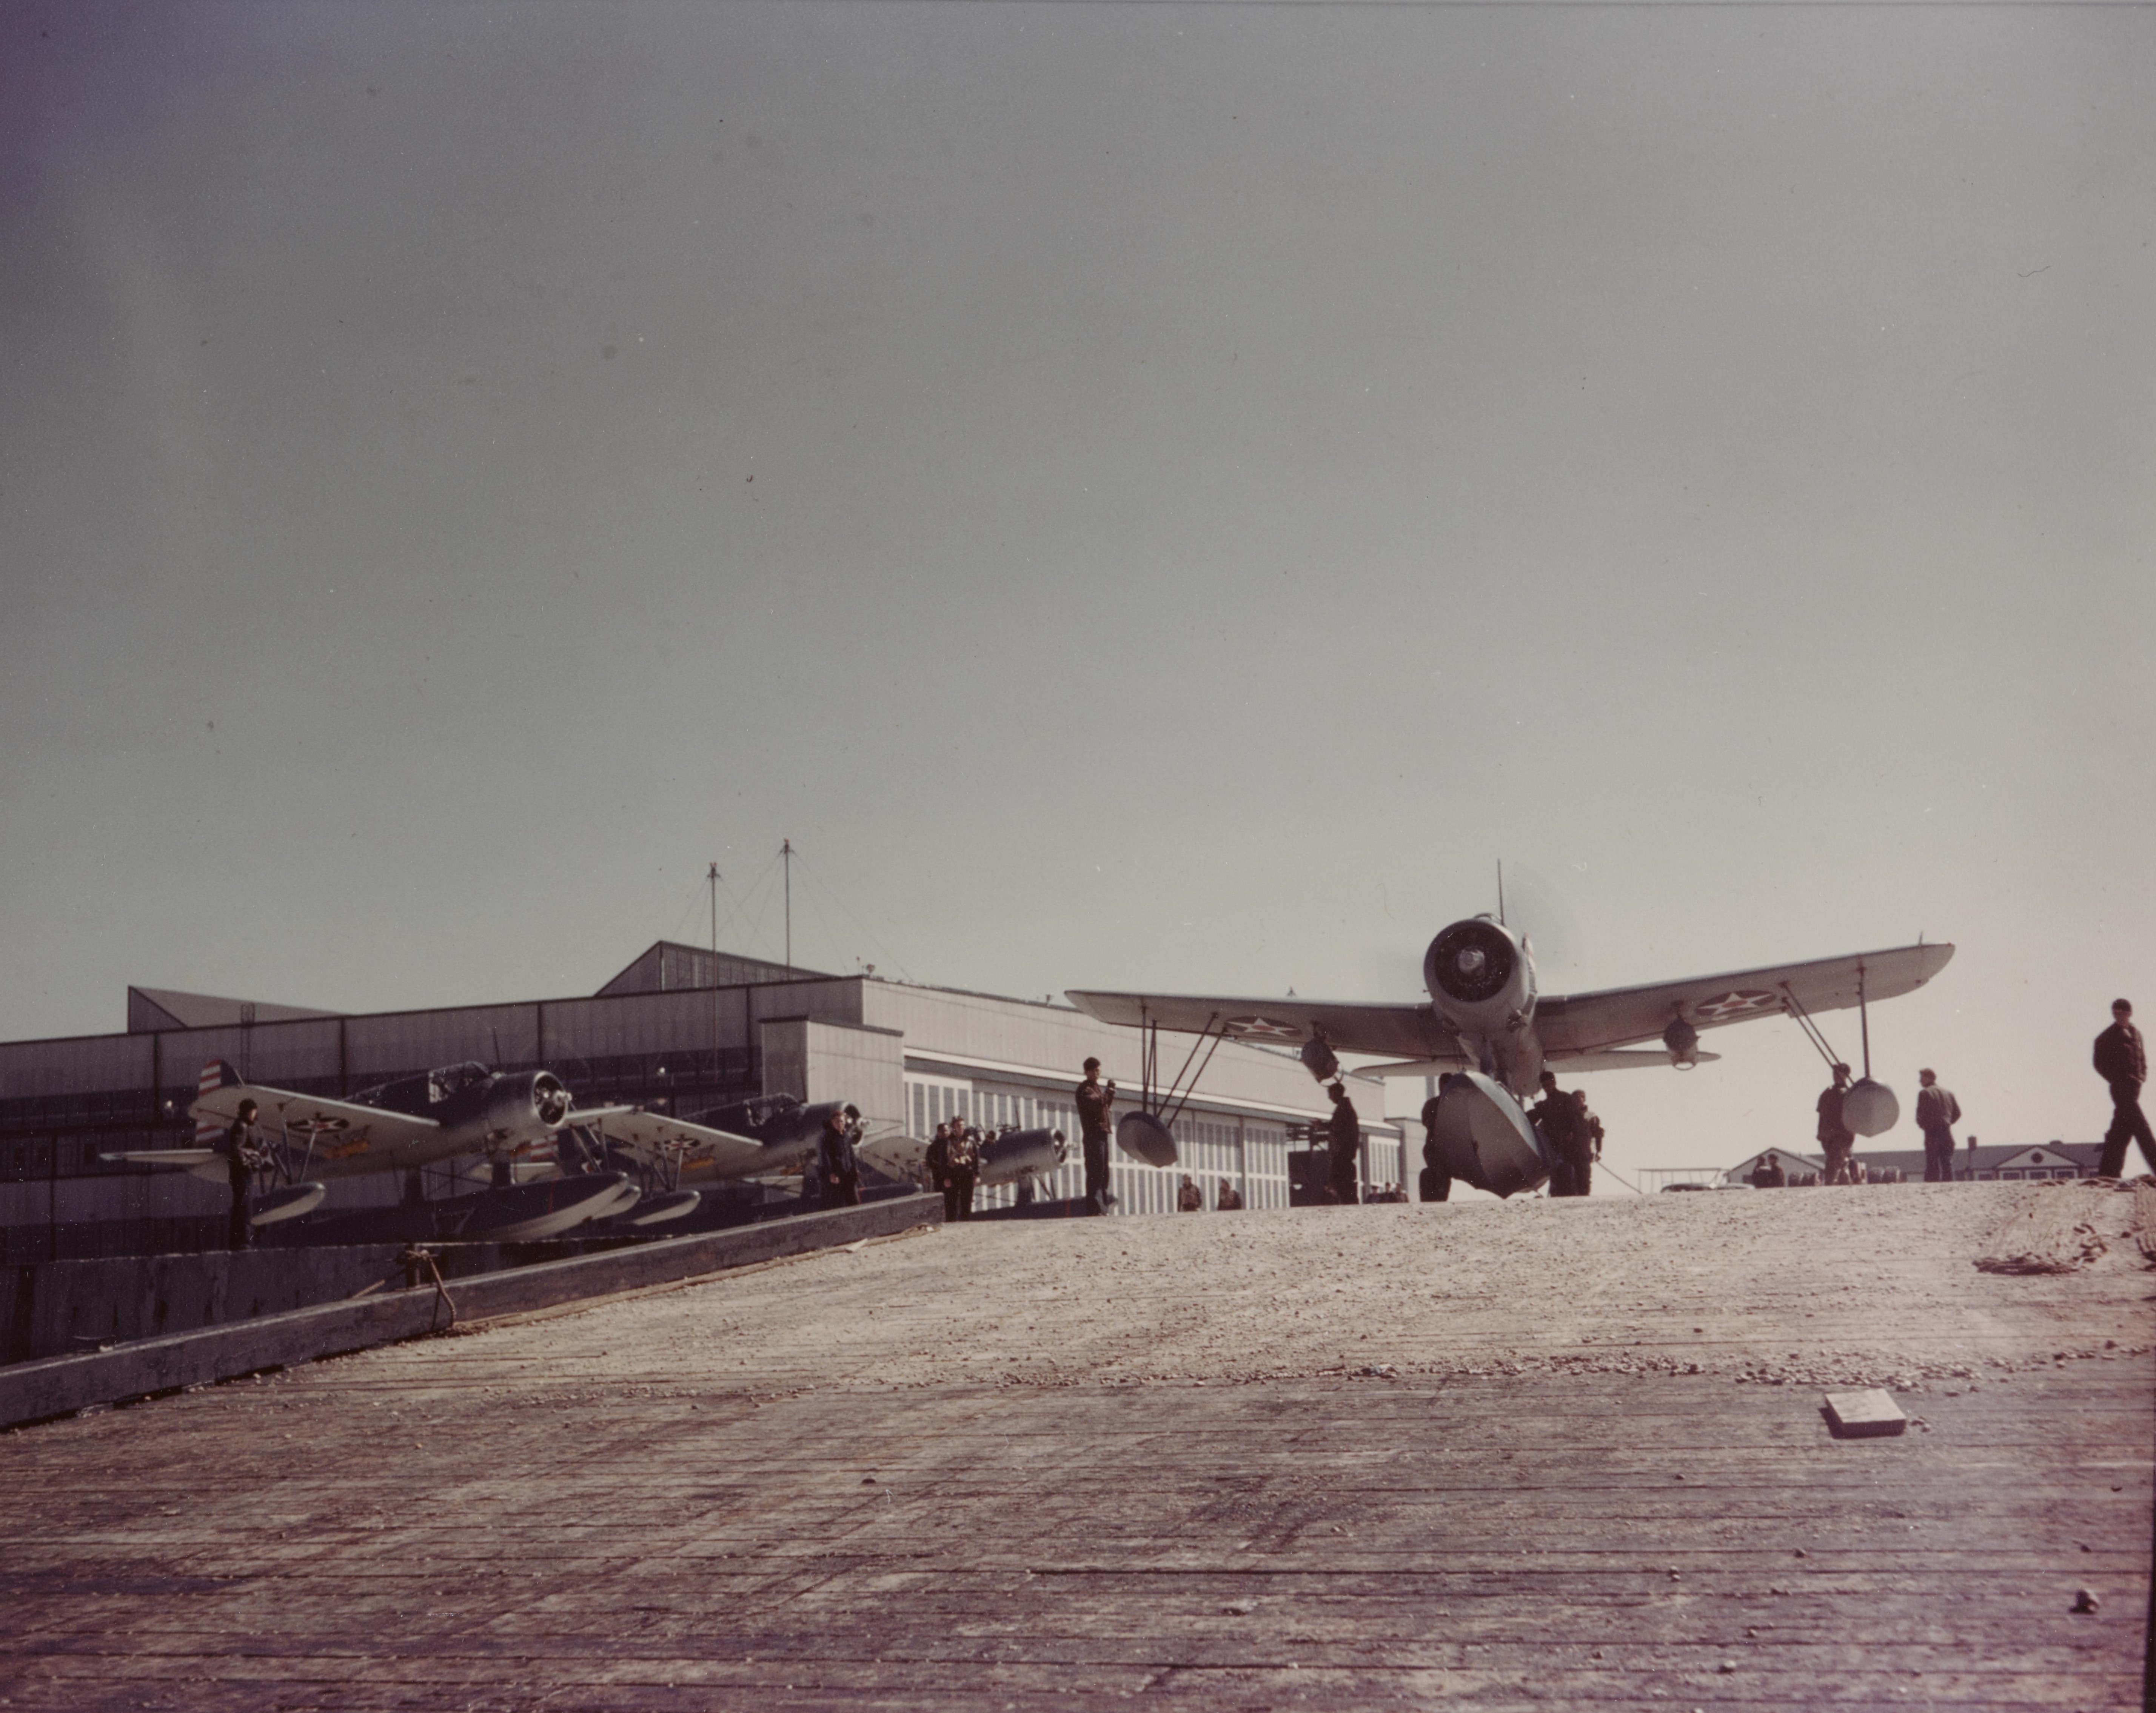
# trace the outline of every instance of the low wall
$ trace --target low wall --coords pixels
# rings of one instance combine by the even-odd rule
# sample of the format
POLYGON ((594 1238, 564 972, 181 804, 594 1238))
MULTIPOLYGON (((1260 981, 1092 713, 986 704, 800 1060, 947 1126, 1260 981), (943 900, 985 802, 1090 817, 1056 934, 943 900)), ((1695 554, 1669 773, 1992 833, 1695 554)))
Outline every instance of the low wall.
MULTIPOLYGON (((208 1327, 343 1300, 392 1274, 401 1246, 394 1244, 164 1254, 51 1262, 0 1269, 0 1361, 9 1364, 208 1327)), ((486 1273, 529 1258, 505 1257, 503 1244, 437 1244, 444 1273, 486 1273)))
MULTIPOLYGON (((32 1421, 425 1335, 448 1321, 433 1285, 381 1291, 356 1301, 339 1300, 120 1345, 109 1350, 25 1362, 0 1369, 0 1426, 32 1421)), ((567 1259, 452 1279, 449 1286, 459 1320, 468 1321, 656 1285, 942 1222, 941 1198, 914 1194, 844 1209, 601 1251, 567 1259)), ((352 1288, 371 1283, 389 1269, 387 1259, 352 1288)), ((305 1251, 260 1255, 259 1259, 285 1261, 305 1251)), ((203 1261, 213 1257, 173 1257, 172 1261, 203 1261)))

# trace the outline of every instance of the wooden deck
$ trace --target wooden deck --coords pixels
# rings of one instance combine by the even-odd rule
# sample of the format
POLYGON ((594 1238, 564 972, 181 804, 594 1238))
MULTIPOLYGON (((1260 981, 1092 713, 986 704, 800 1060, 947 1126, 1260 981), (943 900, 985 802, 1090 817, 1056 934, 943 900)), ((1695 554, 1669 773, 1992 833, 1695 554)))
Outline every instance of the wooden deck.
POLYGON ((2156 1428, 2156 1356, 2118 1328, 2156 1329, 2150 1275, 2128 1244, 2086 1276, 2018 1281, 1976 1274, 1963 1244, 1875 1313, 1922 1303, 1948 1345, 1958 1326, 1983 1347, 1967 1378, 1937 1372, 1897 1392, 1913 1424, 1902 1438, 1836 1441, 1825 1428, 1819 1387, 1737 1377, 1813 1355, 1785 1322, 1684 1372, 1640 1366, 1691 1337, 1697 1307, 1643 1310, 1648 1216, 1686 1280, 1725 1249, 1784 1293, 1818 1233, 1791 1227, 1788 1257, 1702 1239, 1732 1212, 1629 1203, 1559 1225, 1557 1215, 1371 1209, 1265 1216, 1232 1236, 1263 1234, 1288 1285, 1348 1238, 1444 1235, 1469 1266, 1484 1235, 1508 1256, 1548 1233, 1569 1254, 1590 1228, 1632 1257, 1631 1290, 1614 1312, 1568 1321, 1567 1349, 1581 1356, 1630 1328, 1628 1366, 1572 1367, 1464 1343, 1450 1362, 1429 1361, 1429 1305, 1329 1330, 1380 1374, 1259 1372, 1278 1355, 1248 1346, 1201 1381, 1057 1366, 1018 1284, 1053 1275, 1081 1290, 1059 1324, 1099 1330, 1177 1314, 1173 1290, 1142 1300, 1133 1279, 1205 1262, 1231 1220, 1062 1222, 1055 1232, 965 1228, 555 1319, 364 1355, 0 1438, 0 1696, 20 1708, 1050 1708, 1158 1698, 1203 1706, 2136 1708, 2142 1701, 2156 1428), (2110 1331, 2061 1360, 2041 1327, 2110 1331), (1123 1296, 1086 1295, 1089 1245, 1123 1296), (963 1299, 936 1294, 954 1268, 979 1285, 963 1299), (720 1326, 726 1365, 696 1336, 720 1326))

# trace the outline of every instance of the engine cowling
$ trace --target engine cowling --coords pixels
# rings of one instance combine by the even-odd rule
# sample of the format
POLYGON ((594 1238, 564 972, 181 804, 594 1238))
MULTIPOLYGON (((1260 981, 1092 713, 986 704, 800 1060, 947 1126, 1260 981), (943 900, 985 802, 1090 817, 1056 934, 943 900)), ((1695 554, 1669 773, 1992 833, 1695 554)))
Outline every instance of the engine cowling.
POLYGON ((499 1077, 487 1095, 486 1128, 490 1137, 524 1138, 552 1132, 562 1126, 570 1110, 570 1094, 553 1073, 541 1070, 499 1077))
POLYGON ((1065 1160, 1065 1139, 1062 1131, 1046 1128, 1009 1131, 983 1142, 980 1150, 980 1178, 983 1183, 994 1184, 1014 1181, 1024 1176, 1046 1176, 1059 1168, 1065 1160))
POLYGON ((1462 1033, 1483 1036, 1522 1024, 1532 1014, 1536 992, 1532 962, 1523 942, 1515 938, 1505 926, 1484 915, 1452 923, 1435 936, 1425 952, 1423 971, 1424 983, 1437 1011, 1462 1033))

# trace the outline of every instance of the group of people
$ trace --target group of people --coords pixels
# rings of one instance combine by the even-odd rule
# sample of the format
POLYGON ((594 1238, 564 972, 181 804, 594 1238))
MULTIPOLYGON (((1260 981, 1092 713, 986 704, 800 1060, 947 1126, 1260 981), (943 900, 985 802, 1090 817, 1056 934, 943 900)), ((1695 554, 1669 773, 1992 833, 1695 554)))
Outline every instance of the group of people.
POLYGON ((947 1223, 971 1219, 980 1167, 980 1131, 959 1117, 940 1122, 927 1148, 924 1164, 930 1182, 942 1194, 947 1223))
MULTIPOLYGON (((2095 1039, 2092 1066, 2106 1084, 2113 1105, 2111 1121, 2104 1136, 2096 1176, 2115 1180, 2123 1176, 2128 1142, 2137 1143, 2148 1166, 2156 1172, 2156 1137, 2139 1102, 2147 1078, 2146 1044, 2133 1021, 2132 1003, 2123 997, 2112 1002, 2112 1023, 2095 1039)), ((1853 1087, 1847 1064, 1832 1065, 1832 1083, 1818 1098, 1816 1136, 1825 1162, 1819 1180, 1829 1185, 1865 1182, 1863 1163, 1852 1159, 1855 1135, 1845 1117, 1845 1100, 1853 1087)), ((1953 1127, 1963 1116, 1958 1100, 1929 1067, 1921 1069, 1914 1117, 1923 1138, 1927 1183, 1954 1182, 1953 1127)), ((1756 1167, 1749 1180, 1762 1187, 1791 1181, 1771 1152, 1756 1167)))
MULTIPOLYGON (((1815 1187, 1826 1181, 1821 1172, 1805 1171, 1791 1172, 1775 1152, 1770 1151, 1756 1162, 1745 1181, 1756 1189, 1815 1187)), ((1862 1159, 1851 1162, 1845 1182, 1853 1184, 1877 1183, 1899 1183, 1904 1180, 1897 1168, 1870 1169, 1862 1159)))
MULTIPOLYGON (((1178 1193, 1178 1211, 1183 1213, 1204 1212, 1206 1207, 1204 1192, 1189 1174, 1183 1174, 1181 1178, 1178 1193)), ((1219 1177, 1214 1205, 1216 1211, 1240 1211, 1245 1206, 1242 1197, 1227 1177, 1219 1177)))
MULTIPOLYGON (((1588 1106, 1584 1090, 1560 1090, 1553 1071, 1545 1069, 1540 1075, 1541 1096, 1527 1115, 1553 1162, 1548 1191, 1551 1197, 1587 1197, 1591 1193, 1593 1167, 1601 1157, 1605 1131, 1599 1117, 1588 1106)), ((1449 1201, 1452 1179, 1442 1163, 1436 1141, 1438 1110, 1447 1089, 1460 1073, 1447 1072, 1440 1076, 1435 1093, 1425 1102, 1419 1117, 1424 1131, 1424 1166, 1418 1184, 1420 1199, 1428 1203, 1449 1201)))

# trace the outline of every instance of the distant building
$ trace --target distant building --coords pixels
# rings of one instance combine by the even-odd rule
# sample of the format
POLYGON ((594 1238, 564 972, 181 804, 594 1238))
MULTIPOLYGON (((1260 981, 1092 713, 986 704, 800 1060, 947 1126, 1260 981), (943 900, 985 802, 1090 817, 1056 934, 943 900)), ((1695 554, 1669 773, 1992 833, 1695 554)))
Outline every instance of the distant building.
MULTIPOLYGON (((2066 1179, 2094 1176, 2102 1151, 2101 1142, 2071 1143, 2056 1141, 2041 1144, 2002 1144, 1958 1148, 1953 1158, 1956 1182, 2066 1179)), ((1753 1171, 1772 1151, 1791 1177, 1825 1172, 1825 1161, 1819 1155, 1784 1148, 1761 1151, 1721 1172, 1718 1182, 1729 1185, 1748 1184, 1753 1171)), ((1868 1177, 1876 1180, 1883 1172, 1898 1172, 1902 1182, 1922 1182, 1927 1161, 1922 1147, 1914 1149, 1859 1151, 1853 1157, 1865 1164, 1868 1177)))
MULTIPOLYGON (((1141 1038, 1060 1005, 810 971, 660 941, 593 995, 388 1013, 346 1014, 157 989, 130 988, 126 1033, 0 1044, 0 1262, 215 1246, 222 1241, 227 1187, 171 1170, 103 1162, 101 1152, 192 1146, 189 1107, 205 1060, 223 1058, 261 1084, 339 1097, 418 1072, 471 1059, 507 1071, 545 1068, 560 1074, 581 1104, 629 1103, 685 1115, 758 1093, 854 1100, 870 1121, 926 1138, 943 1119, 1062 1129, 1070 1159, 1043 1192, 1059 1198, 1082 1192, 1073 1090, 1089 1054, 1121 1082, 1119 1113, 1137 1105, 1141 1038)), ((1173 1213, 1180 1174, 1229 1181, 1251 1208, 1287 1205, 1289 1129, 1325 1118, 1331 1104, 1294 1054, 1232 1039, 1217 1045, 1200 1089, 1173 1123, 1182 1158, 1166 1171, 1115 1154, 1112 1182, 1122 1213, 1173 1213)), ((1404 1178, 1399 1126, 1365 1118, 1364 1182, 1404 1178)), ((396 1174, 338 1180, 325 1214, 398 1201, 404 1187, 396 1174)), ((427 1168, 421 1186, 429 1198, 463 1192, 486 1182, 479 1162, 427 1168)), ((1383 1082, 1350 1075, 1361 1110, 1383 1112, 1383 1082)), ((981 1192, 983 1207, 1009 1201, 1006 1186, 981 1192)))

